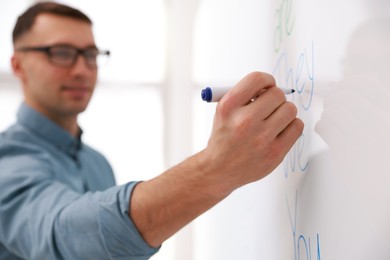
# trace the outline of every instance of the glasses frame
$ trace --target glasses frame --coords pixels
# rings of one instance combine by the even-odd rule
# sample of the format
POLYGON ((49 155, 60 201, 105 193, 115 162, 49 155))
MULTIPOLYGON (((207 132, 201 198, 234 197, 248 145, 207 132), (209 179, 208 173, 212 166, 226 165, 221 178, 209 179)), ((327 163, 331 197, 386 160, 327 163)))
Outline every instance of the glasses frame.
POLYGON ((89 68, 94 69, 98 68, 98 62, 93 63, 91 64, 90 60, 88 55, 91 50, 96 51, 96 61, 99 56, 103 56, 110 57, 110 50, 99 50, 97 47, 79 48, 71 45, 61 44, 57 45, 43 46, 29 47, 21 47, 15 50, 17 51, 26 52, 42 52, 46 54, 50 62, 54 65, 67 68, 72 67, 76 62, 79 56, 80 55, 84 57, 85 63, 89 68), (56 62, 53 56, 52 49, 55 48, 68 48, 76 51, 74 56, 72 60, 69 64, 60 63, 56 62))

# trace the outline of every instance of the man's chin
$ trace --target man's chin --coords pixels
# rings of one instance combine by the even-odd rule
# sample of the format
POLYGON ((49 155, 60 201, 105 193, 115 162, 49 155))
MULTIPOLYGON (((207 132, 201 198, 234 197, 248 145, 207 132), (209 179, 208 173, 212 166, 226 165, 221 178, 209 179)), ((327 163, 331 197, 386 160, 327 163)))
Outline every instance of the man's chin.
POLYGON ((66 114, 71 115, 77 116, 79 114, 83 112, 87 109, 88 105, 88 103, 82 102, 84 103, 72 104, 73 105, 65 109, 64 108, 66 114))

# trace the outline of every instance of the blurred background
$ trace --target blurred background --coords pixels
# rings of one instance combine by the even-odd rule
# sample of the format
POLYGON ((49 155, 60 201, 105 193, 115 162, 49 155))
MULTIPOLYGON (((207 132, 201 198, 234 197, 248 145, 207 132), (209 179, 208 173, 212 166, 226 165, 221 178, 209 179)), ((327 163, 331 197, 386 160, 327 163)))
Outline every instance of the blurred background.
MULTIPOLYGON (((256 70, 265 70, 270 60, 266 50, 271 49, 272 41, 266 40, 267 24, 270 20, 269 1, 241 0, 231 0, 227 2, 222 0, 145 0, 141 1, 127 0, 94 1, 90 0, 64 0, 58 1, 80 9, 93 19, 95 36, 98 47, 112 51, 108 64, 99 70, 99 82, 94 96, 88 109, 80 116, 80 124, 84 131, 84 141, 104 154, 113 166, 118 184, 133 180, 145 180, 155 176, 206 146, 216 104, 207 104, 200 100, 200 90, 207 86, 228 86, 233 85, 250 72, 256 70), (265 30, 259 31, 259 24, 265 30)), ((11 72, 10 62, 12 51, 11 33, 17 17, 22 12, 30 5, 41 1, 23 0, 1 0, 0 8, 0 132, 14 122, 16 112, 22 100, 21 90, 18 82, 11 72)), ((202 255, 208 255, 207 248, 196 248, 197 238, 197 223, 190 225, 165 244, 159 253, 152 259, 202 259, 202 255)))

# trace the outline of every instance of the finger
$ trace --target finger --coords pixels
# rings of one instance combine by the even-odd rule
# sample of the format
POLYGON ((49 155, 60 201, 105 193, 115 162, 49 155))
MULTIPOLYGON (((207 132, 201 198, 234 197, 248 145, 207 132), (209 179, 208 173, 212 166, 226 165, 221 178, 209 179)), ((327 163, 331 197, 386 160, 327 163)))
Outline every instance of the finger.
POLYGON ((248 102, 262 93, 266 88, 276 87, 275 79, 270 75, 266 73, 258 72, 253 72, 245 77, 233 88, 222 98, 220 102, 224 103, 228 102, 230 107, 238 107, 245 106, 248 102))
POLYGON ((253 111, 256 111, 256 118, 263 120, 264 120, 271 116, 282 104, 286 102, 286 98, 285 95, 281 89, 274 87, 272 87, 262 91, 264 92, 250 104, 246 107, 244 108, 251 111, 245 111, 248 113, 253 113, 253 111))
POLYGON ((304 124, 300 119, 296 118, 276 137, 275 141, 279 148, 280 146, 280 154, 284 155, 288 152, 302 134, 304 126, 304 124))
POLYGON ((274 138, 277 136, 295 119, 297 115, 297 109, 295 105, 293 103, 289 102, 285 102, 281 105, 265 120, 267 125, 267 129, 271 129, 273 133, 268 133, 274 138))

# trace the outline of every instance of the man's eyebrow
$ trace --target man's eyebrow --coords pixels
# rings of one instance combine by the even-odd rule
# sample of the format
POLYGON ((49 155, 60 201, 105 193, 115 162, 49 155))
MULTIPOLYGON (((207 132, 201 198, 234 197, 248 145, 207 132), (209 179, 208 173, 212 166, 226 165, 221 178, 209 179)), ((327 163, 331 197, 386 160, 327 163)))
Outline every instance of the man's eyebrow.
POLYGON ((97 49, 99 48, 95 45, 97 44, 92 44, 85 47, 87 49, 97 49))

